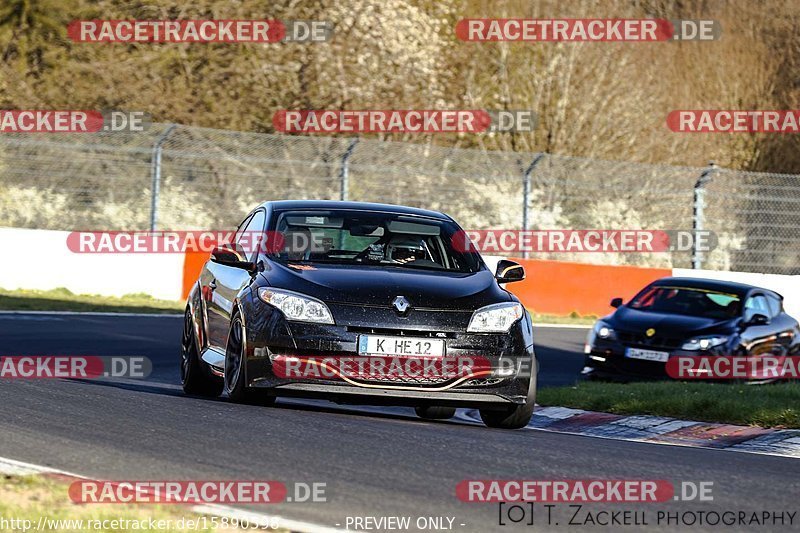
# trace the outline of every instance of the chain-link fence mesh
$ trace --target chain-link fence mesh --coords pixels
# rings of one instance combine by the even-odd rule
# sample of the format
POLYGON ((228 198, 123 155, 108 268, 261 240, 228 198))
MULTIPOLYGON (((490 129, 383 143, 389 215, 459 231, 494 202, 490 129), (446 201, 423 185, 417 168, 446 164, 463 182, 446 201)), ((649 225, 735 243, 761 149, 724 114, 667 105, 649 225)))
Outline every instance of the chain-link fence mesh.
MULTIPOLYGON (((147 230, 156 221, 158 229, 226 229, 235 226, 253 206, 268 199, 344 199, 409 205, 447 212, 468 229, 521 229, 525 219, 530 229, 645 229, 692 230, 700 189, 700 224, 717 235, 719 247, 701 256, 703 268, 781 273, 800 273, 800 181, 797 176, 607 161, 545 154, 501 152, 351 138, 257 134, 154 123, 147 131, 138 133, 52 134, 3 134, 0 138, 0 226, 51 229, 147 230)), ((689 267, 692 263, 690 252, 666 254, 549 253, 535 256, 572 261, 689 267)))

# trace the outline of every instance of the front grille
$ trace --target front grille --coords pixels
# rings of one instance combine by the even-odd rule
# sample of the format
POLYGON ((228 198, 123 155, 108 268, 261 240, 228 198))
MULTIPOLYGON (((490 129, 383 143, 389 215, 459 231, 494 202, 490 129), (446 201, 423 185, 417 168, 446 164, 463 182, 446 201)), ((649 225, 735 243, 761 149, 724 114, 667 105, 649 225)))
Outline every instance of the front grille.
POLYGON ((661 348, 667 350, 673 350, 679 348, 683 343, 683 339, 656 335, 652 337, 648 337, 641 333, 617 331, 617 339, 623 344, 636 347, 657 348, 661 348))
POLYGON ((453 381, 453 377, 439 377, 390 375, 384 375, 380 376, 370 376, 363 378, 348 377, 355 383, 389 385, 393 384, 400 385, 410 385, 423 387, 426 385, 438 385, 453 381))
POLYGON ((496 378, 478 378, 470 380, 464 385, 468 386, 489 386, 498 384, 504 381, 505 378, 500 378, 494 377, 496 378))
POLYGON ((451 332, 424 331, 411 329, 398 329, 355 326, 347 326, 346 331, 361 334, 369 334, 391 336, 427 338, 436 338, 440 339, 455 338, 457 333, 451 332))

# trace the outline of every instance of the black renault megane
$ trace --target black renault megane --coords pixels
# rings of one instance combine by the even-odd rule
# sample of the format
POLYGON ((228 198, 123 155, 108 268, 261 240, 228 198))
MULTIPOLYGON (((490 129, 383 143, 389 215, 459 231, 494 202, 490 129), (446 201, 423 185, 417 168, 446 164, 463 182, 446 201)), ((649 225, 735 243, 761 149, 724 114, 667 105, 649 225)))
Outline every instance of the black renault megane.
POLYGON ((643 376, 660 378, 669 376, 665 368, 670 357, 714 356, 797 355, 800 345, 800 329, 796 320, 784 312, 781 295, 766 289, 738 283, 703 279, 668 277, 652 282, 624 305, 621 298, 612 299, 611 306, 618 308, 614 313, 597 321, 588 335, 585 347, 586 360, 583 375, 590 378, 643 376))
POLYGON ((185 393, 214 397, 226 392, 231 401, 270 404, 279 396, 318 397, 342 403, 364 403, 414 406, 422 418, 450 418, 458 407, 477 408, 486 426, 517 429, 528 424, 534 408, 537 370, 530 317, 517 298, 500 285, 524 279, 523 267, 511 261, 500 261, 493 275, 473 247, 458 245, 465 234, 452 218, 438 212, 380 204, 324 201, 280 201, 263 203, 251 212, 238 228, 232 242, 216 247, 188 298, 183 336, 181 374, 185 393))

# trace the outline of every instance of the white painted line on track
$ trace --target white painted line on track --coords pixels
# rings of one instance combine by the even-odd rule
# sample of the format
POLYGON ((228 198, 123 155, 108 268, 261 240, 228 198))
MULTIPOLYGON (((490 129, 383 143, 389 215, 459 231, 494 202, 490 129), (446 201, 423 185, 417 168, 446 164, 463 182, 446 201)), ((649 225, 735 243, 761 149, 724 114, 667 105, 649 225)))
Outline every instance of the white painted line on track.
MULTIPOLYGON (((192 505, 188 508, 194 513, 222 517, 237 520, 241 523, 257 524, 262 528, 286 529, 293 532, 308 533, 337 533, 345 530, 333 528, 309 522, 291 519, 276 515, 269 515, 218 504, 202 504, 198 505, 192 505)), ((86 477, 65 471, 3 457, 0 457, 0 474, 16 476, 31 475, 54 474, 79 479, 90 479, 86 477)))
POLYGON ((18 461, 0 456, 0 474, 13 475, 28 475, 49 473, 50 474, 61 474, 69 476, 73 476, 73 474, 51 468, 24 462, 18 461))
POLYGON ((117 313, 113 312, 92 312, 70 311, 36 311, 14 310, 0 310, 0 319, 4 316, 25 315, 43 315, 66 316, 110 316, 133 317, 167 317, 171 318, 178 317, 183 317, 183 313, 133 313, 121 312, 117 313))
POLYGON ((254 525, 267 529, 286 529, 293 532, 324 533, 338 533, 346 530, 327 527, 307 522, 294 520, 281 517, 262 514, 215 504, 213 505, 197 505, 192 507, 193 511, 200 514, 208 514, 227 518, 237 520, 241 523, 250 524, 250 529, 254 525))

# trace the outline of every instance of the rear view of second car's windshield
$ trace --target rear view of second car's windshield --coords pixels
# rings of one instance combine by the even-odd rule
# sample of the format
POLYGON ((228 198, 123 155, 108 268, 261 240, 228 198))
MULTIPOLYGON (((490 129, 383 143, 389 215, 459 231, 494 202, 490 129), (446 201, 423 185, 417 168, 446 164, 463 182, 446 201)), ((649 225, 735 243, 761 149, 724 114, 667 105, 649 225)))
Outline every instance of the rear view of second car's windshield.
POLYGON ((279 213, 275 229, 283 242, 279 252, 271 254, 272 258, 285 263, 326 263, 407 268, 469 273, 479 270, 479 261, 475 252, 460 252, 453 245, 453 237, 461 231, 455 224, 446 221, 389 213, 350 211, 312 211, 287 211, 279 213))

